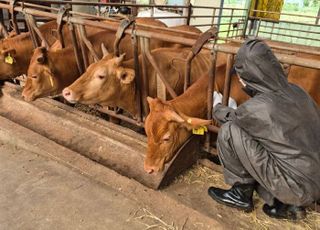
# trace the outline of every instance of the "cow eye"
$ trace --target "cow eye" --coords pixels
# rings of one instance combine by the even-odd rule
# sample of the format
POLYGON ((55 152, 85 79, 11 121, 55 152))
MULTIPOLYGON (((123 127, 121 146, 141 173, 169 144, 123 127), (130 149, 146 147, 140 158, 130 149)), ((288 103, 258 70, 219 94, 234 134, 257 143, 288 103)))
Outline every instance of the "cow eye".
POLYGON ((34 76, 30 76, 32 77, 30 78, 37 79, 37 75, 32 75, 34 76))
POLYGON ((122 73, 121 76, 121 80, 124 80, 126 78, 127 74, 128 73, 122 73))
POLYGON ((99 75, 98 78, 100 79, 104 79, 104 76, 103 75, 99 75))

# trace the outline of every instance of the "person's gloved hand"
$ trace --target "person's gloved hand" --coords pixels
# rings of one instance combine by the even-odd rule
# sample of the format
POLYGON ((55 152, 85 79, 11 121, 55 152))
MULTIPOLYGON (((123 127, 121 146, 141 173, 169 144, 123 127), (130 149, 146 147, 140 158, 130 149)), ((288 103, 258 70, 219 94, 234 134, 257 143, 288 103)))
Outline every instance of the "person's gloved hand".
POLYGON ((216 91, 214 91, 213 98, 213 117, 217 120, 220 125, 228 121, 234 120, 233 119, 235 115, 235 110, 237 107, 235 100, 230 97, 228 103, 229 107, 221 104, 222 102, 222 94, 216 91))

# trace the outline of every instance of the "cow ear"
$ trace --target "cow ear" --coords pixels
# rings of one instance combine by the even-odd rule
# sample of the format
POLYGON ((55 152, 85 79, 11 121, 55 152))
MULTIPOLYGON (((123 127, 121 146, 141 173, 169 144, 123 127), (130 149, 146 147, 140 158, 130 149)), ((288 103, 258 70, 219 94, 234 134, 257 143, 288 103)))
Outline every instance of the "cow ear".
POLYGON ((8 48, 10 49, 5 49, 0 52, 5 56, 8 56, 10 53, 11 56, 15 56, 16 54, 16 50, 13 48, 8 48))
POLYGON ((58 39, 55 43, 54 41, 54 45, 53 43, 51 47, 50 46, 50 51, 56 52, 57 51, 62 49, 62 45, 60 41, 58 39))
POLYGON ((189 130, 193 129, 197 129, 201 127, 210 125, 212 124, 212 120, 208 120, 197 118, 191 118, 184 123, 184 126, 189 130))
POLYGON ((179 123, 186 127, 188 130, 195 129, 199 128, 203 126, 207 126, 211 124, 212 124, 212 120, 207 120, 194 117, 190 117, 182 113, 179 114, 172 110, 166 110, 165 115, 166 119, 170 121, 174 121, 179 123))
POLYGON ((101 43, 101 48, 103 56, 103 58, 107 57, 109 54, 108 50, 107 49, 104 44, 105 43, 101 43))
POLYGON ((39 50, 38 49, 35 53, 37 62, 40 64, 44 64, 46 60, 47 50, 45 47, 40 47, 39 50))
POLYGON ((124 58, 126 54, 124 53, 122 54, 118 57, 115 58, 115 64, 118 66, 122 65, 122 63, 124 60, 124 58))
POLYGON ((126 70, 122 70, 117 72, 117 76, 121 83, 124 84, 129 84, 134 80, 135 76, 135 75, 134 71, 129 69, 124 69, 126 70))
POLYGON ((184 120, 179 114, 172 110, 166 109, 164 113, 164 117, 169 121, 174 121, 179 123, 183 123, 184 121, 184 120))

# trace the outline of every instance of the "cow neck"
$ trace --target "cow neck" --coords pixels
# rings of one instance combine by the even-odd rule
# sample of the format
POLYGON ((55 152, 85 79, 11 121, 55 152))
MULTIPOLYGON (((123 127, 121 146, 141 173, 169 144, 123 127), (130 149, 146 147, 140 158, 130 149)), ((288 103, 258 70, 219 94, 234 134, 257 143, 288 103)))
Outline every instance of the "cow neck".
POLYGON ((59 51, 49 52, 48 55, 49 63, 53 63, 50 65, 50 69, 55 78, 57 83, 56 88, 57 91, 61 90, 68 85, 74 82, 79 76, 77 65, 75 60, 72 48, 65 48, 67 49, 57 50, 59 51))
POLYGON ((169 102, 169 103, 173 109, 174 108, 177 113, 182 113, 188 116, 194 117, 203 118, 206 116, 207 110, 207 98, 208 80, 208 76, 207 74, 203 76, 191 86, 190 87, 186 92, 181 95, 170 101, 169 102))
POLYGON ((121 89, 123 89, 119 92, 118 97, 117 106, 125 110, 130 113, 133 117, 136 117, 138 113, 137 107, 136 105, 139 98, 137 97, 137 93, 136 89, 135 84, 131 83, 131 84, 123 86, 122 84, 121 89))

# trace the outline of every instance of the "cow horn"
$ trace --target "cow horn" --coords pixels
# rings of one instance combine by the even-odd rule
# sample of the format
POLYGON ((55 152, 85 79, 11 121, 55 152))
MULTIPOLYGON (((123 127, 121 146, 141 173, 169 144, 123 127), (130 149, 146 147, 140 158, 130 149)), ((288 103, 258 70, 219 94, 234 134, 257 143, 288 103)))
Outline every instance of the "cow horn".
POLYGON ((122 63, 124 59, 125 55, 125 53, 121 54, 120 56, 115 59, 115 62, 117 66, 120 66, 122 63))
POLYGON ((109 53, 107 49, 104 44, 103 42, 101 45, 101 49, 103 54, 103 58, 109 55, 109 53))

